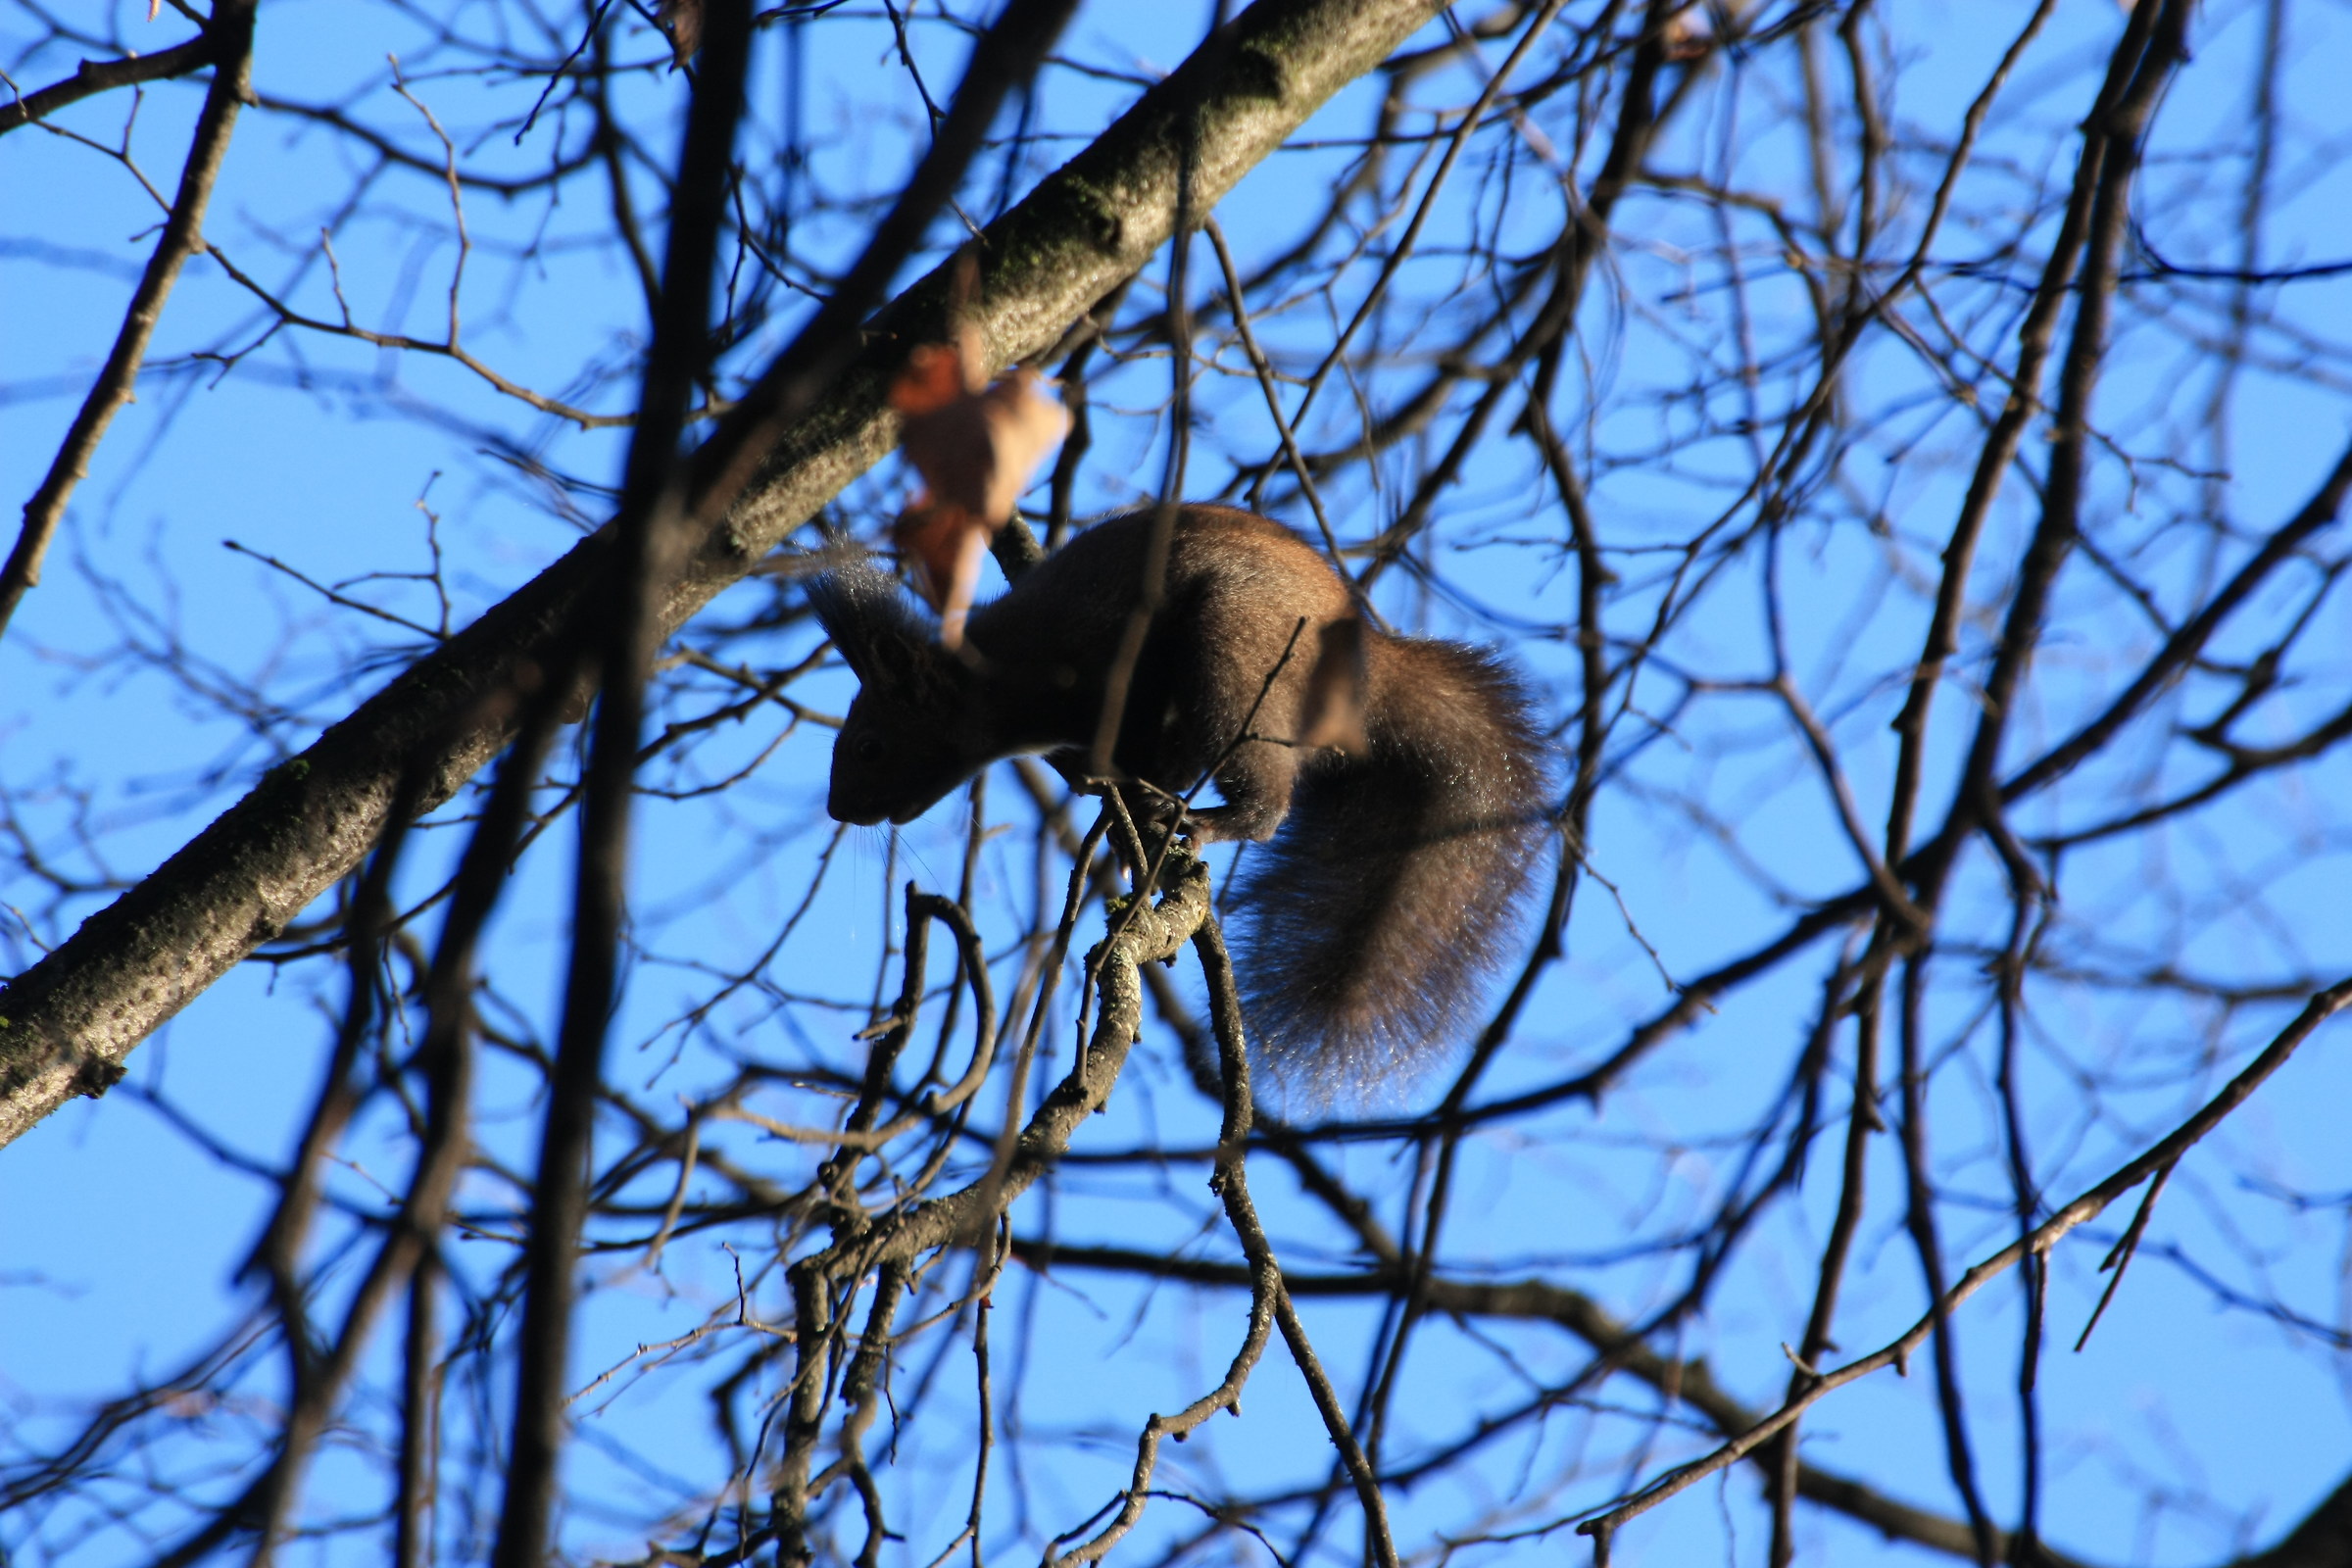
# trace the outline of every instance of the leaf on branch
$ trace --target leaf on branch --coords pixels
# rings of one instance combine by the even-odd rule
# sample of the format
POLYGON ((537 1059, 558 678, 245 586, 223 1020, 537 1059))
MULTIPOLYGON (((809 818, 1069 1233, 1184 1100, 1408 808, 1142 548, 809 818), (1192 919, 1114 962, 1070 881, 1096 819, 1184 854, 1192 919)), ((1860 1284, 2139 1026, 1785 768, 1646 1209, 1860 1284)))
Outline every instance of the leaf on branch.
POLYGON ((1014 504, 1039 465, 1068 433, 1068 414, 1060 403, 1043 394, 1044 380, 1026 367, 992 385, 975 330, 962 328, 955 344, 926 344, 915 348, 888 395, 902 418, 901 448, 925 486, 898 519, 893 535, 919 592, 942 613, 941 643, 957 648, 977 583, 980 560, 992 535, 1013 514, 1014 504))

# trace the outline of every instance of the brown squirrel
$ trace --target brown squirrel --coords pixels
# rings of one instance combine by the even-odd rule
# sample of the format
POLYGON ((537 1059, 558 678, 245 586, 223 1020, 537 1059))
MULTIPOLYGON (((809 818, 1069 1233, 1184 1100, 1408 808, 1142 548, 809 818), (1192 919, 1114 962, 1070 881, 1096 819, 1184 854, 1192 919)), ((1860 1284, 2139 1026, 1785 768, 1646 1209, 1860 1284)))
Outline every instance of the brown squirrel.
MULTIPOLYGON (((1186 810, 1181 827, 1200 841, 1271 841, 1246 859, 1239 898, 1245 1016, 1263 1058, 1285 1076, 1331 1088, 1367 1088, 1454 1045, 1511 936, 1514 906, 1548 832, 1544 750, 1520 682, 1490 654, 1451 642, 1392 636, 1361 624, 1348 589, 1318 552, 1277 522, 1238 509, 1195 503, 1177 513, 1157 611, 1134 667, 1110 759, 1136 808, 1174 821, 1172 801, 1213 776, 1225 804, 1186 810), (1311 744, 1330 730, 1335 665, 1360 698, 1361 731, 1341 747, 1311 744)), ((949 653, 889 575, 865 565, 813 579, 809 601, 861 686, 834 746, 828 810, 837 821, 906 823, 994 760, 1039 752, 1078 779, 1103 718, 1109 677, 1142 589, 1153 520, 1150 510, 1104 519, 1021 575, 1006 594, 970 613, 963 651, 949 653)))

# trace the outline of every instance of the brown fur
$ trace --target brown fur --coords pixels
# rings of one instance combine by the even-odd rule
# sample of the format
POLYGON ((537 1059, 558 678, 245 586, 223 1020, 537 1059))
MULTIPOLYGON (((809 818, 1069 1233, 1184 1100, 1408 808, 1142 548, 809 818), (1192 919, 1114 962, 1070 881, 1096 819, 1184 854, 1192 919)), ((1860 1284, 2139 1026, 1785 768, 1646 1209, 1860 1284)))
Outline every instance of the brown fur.
MULTIPOLYGON (((1386 636, 1358 623, 1348 590, 1317 552, 1277 523, 1234 508, 1186 506, 1171 538, 1162 605, 1137 663, 1111 760, 1121 776, 1181 796, 1212 774, 1226 804, 1190 812, 1187 829, 1204 841, 1247 839, 1269 844, 1247 858, 1240 896, 1245 1012, 1263 1057, 1314 1089, 1369 1088, 1455 1044, 1513 933, 1513 906, 1547 834, 1544 749, 1518 682, 1493 656, 1454 643, 1386 636), (1303 743, 1345 731, 1352 737, 1347 752, 1303 743), (1334 679, 1362 687, 1335 698, 1334 679)), ((1068 773, 1080 769, 1104 709, 1106 680, 1143 580, 1152 515, 1143 511, 1098 523, 970 616, 967 659, 944 652, 890 579, 869 567, 835 573, 811 585, 811 603, 862 684, 836 745, 828 810, 849 823, 907 822, 990 761, 1023 752, 1046 752, 1068 773)))

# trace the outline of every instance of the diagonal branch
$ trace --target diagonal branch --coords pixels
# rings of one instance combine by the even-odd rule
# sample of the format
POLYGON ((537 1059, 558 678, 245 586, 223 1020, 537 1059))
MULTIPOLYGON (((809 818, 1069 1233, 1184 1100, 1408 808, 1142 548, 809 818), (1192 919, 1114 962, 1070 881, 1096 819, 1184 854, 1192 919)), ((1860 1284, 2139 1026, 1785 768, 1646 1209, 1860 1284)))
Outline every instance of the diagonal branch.
POLYGON ((2177 1161, 2224 1120, 2289 1058, 2312 1034, 2352 1001, 2352 978, 2312 996, 2304 1009, 2234 1078, 2178 1128, 2056 1211, 2041 1225, 1970 1268, 1898 1339, 1816 1379, 1773 1414, 1698 1460, 1671 1471, 1615 1507, 1578 1527, 1602 1544, 1625 1523, 1753 1452, 1798 1419, 1802 1412, 1837 1390, 1890 1365, 1902 1366, 1962 1302, 2031 1253, 2045 1254, 2070 1232, 2093 1219, 2119 1197, 2177 1161))
MULTIPOLYGON (((1554 1323, 1600 1352, 1612 1367, 1695 1411, 1727 1438, 1753 1427, 1763 1417, 1720 1384, 1705 1359, 1678 1359, 1653 1349, 1632 1329, 1587 1294, 1541 1279, 1477 1280, 1438 1277, 1426 1284, 1430 1310, 1469 1318, 1554 1323)), ((1795 1494, 1874 1529, 1887 1537, 1973 1560, 1977 1545, 1968 1524, 1909 1503, 1838 1471, 1801 1461, 1796 1467, 1795 1494)), ((1015 1238, 1011 1254, 1039 1271, 1092 1269, 1203 1286, 1242 1287, 1250 1283, 1247 1266, 1114 1247, 1062 1245, 1045 1239, 1015 1238)), ((1392 1263, 1358 1274, 1285 1275, 1286 1296, 1305 1298, 1398 1298, 1413 1287, 1411 1277, 1392 1263)), ((2082 1561, 2044 1548, 2040 1568, 2085 1568, 2082 1561)), ((1768 1465, 1773 1456, 1767 1450, 1747 1456, 1768 1465)))
POLYGON ((215 61, 220 35, 210 29, 195 37, 151 54, 135 54, 105 61, 82 60, 73 75, 0 105, 0 134, 39 121, 75 102, 116 88, 183 75, 215 61))
MULTIPOLYGON (((333 727, 0 995, 0 1143, 14 1138, 74 1095, 104 1091, 137 1043, 291 920, 365 855, 382 828, 396 782, 413 752, 422 759, 427 808, 447 800, 504 745, 506 723, 458 723, 480 696, 546 656, 613 549, 610 528, 592 536, 333 727)), ((970 314, 998 364, 1045 352, 1084 311, 1140 267, 1167 237, 1179 169, 1189 147, 1196 207, 1205 211, 1345 84, 1373 68, 1441 8, 1438 0, 1259 0, 1179 69, 1151 89, 1102 136, 983 232, 982 283, 970 314)), ((763 448, 746 495, 725 517, 702 524, 654 612, 664 636, 748 571, 849 481, 888 452, 895 426, 882 395, 906 344, 940 334, 948 293, 944 268, 906 291, 873 320, 866 346, 818 401, 763 448)))
MULTIPOLYGON (((236 119, 250 88, 256 0, 220 0, 206 33, 191 46, 216 62, 214 78, 199 116, 176 195, 109 355, 39 487, 25 505, 19 538, 0 573, 0 636, 25 593, 39 582, 41 564, 70 500, 118 411, 131 399, 139 368, 166 302, 186 260, 202 246, 202 220, 224 158, 236 119)), ((17 109, 30 115, 30 99, 17 109)))

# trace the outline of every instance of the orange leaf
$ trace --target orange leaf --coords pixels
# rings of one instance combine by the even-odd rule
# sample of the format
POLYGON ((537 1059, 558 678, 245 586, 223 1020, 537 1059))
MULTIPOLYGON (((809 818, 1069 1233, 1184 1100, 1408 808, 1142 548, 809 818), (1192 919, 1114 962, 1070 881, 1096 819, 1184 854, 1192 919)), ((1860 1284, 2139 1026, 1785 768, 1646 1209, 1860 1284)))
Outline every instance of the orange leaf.
POLYGON ((1040 393, 1036 373, 1025 369, 984 391, 939 394, 955 372, 955 355, 941 348, 910 364, 892 399, 903 415, 902 450, 918 471, 933 499, 956 504, 996 528, 1007 520, 1040 461, 1061 440, 1068 427, 1068 415, 1058 402, 1040 393))
POLYGON ((1067 433, 1069 416, 1059 402, 1044 394, 1037 372, 1024 368, 990 387, 976 329, 959 329, 956 343, 917 345, 890 389, 889 402, 902 416, 901 449, 925 485, 893 531, 918 588, 942 614, 942 643, 956 647, 977 584, 979 555, 994 532, 1008 519, 1037 466, 1067 433))
POLYGON ((934 502, 926 494, 903 513, 894 528, 894 539, 918 592, 942 613, 941 643, 951 650, 960 645, 963 625, 978 585, 981 557, 994 530, 986 521, 953 502, 934 502))
POLYGON ((888 401, 902 416, 901 448, 925 486, 894 527, 894 536, 918 590, 942 614, 942 644, 956 647, 977 586, 980 556, 995 531, 1008 519, 1037 466, 1068 431, 1068 415, 1059 402, 1044 394, 1037 372, 1023 368, 991 387, 978 329, 966 319, 956 326, 954 343, 917 345, 889 389, 888 401))
POLYGON ((915 347, 889 390, 888 401, 893 409, 909 417, 931 414, 967 395, 958 351, 945 344, 926 344, 915 347))

